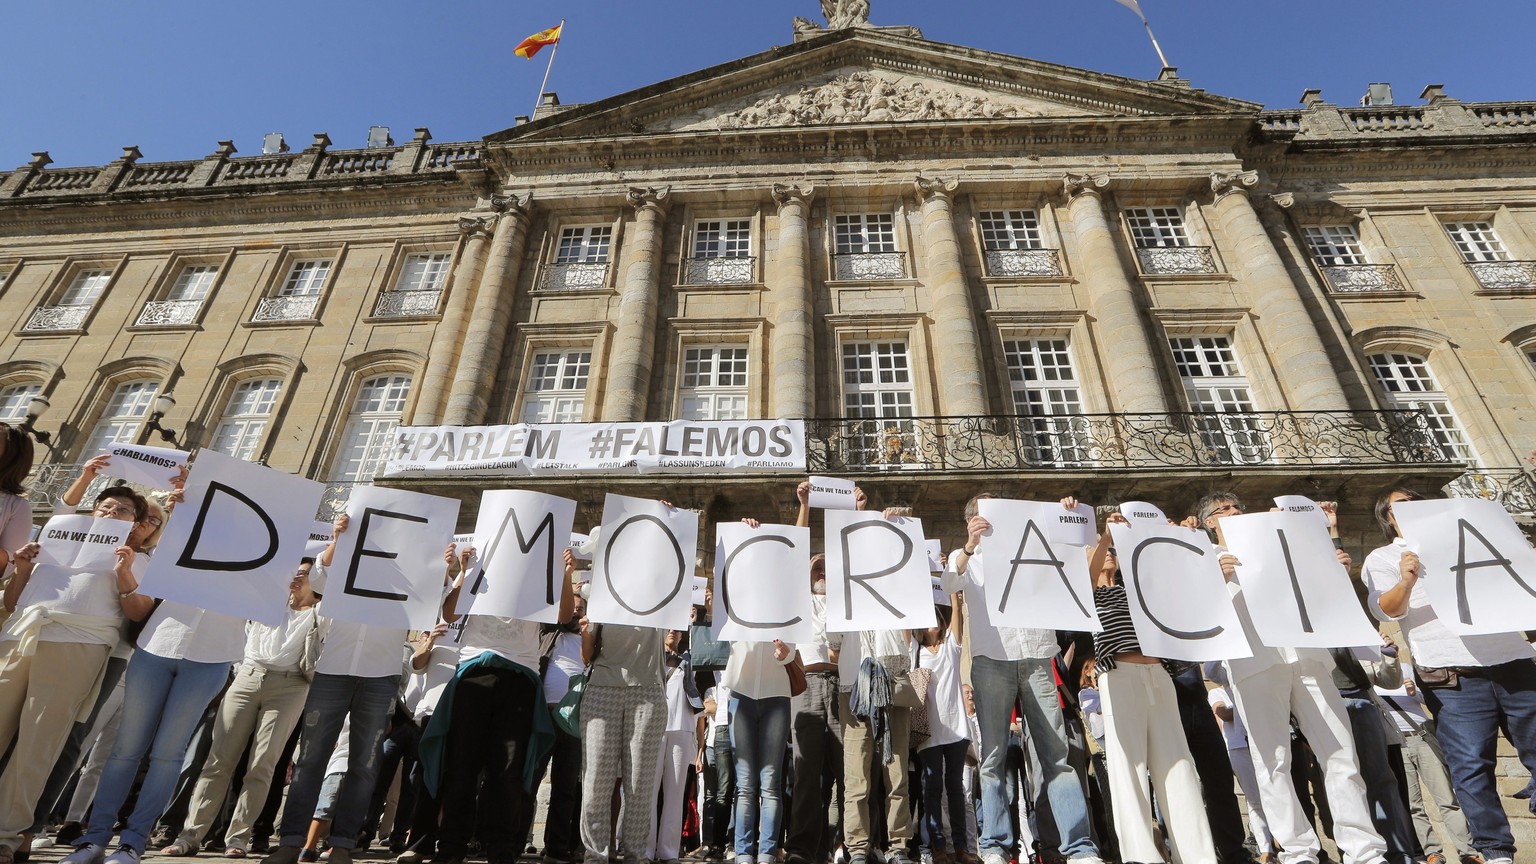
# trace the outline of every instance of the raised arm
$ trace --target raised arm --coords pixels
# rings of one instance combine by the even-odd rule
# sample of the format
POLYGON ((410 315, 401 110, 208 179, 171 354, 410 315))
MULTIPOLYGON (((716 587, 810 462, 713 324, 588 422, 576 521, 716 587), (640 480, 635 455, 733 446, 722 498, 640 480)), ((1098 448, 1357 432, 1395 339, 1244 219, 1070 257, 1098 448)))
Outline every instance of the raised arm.
POLYGON ((810 514, 809 499, 810 483, 808 479, 799 483, 796 490, 796 495, 799 503, 799 507, 795 526, 800 527, 810 527, 810 514))
POLYGON ((82 467, 81 473, 61 496, 60 500, 71 507, 79 506, 88 488, 108 465, 111 457, 105 454, 100 454, 87 461, 82 467))

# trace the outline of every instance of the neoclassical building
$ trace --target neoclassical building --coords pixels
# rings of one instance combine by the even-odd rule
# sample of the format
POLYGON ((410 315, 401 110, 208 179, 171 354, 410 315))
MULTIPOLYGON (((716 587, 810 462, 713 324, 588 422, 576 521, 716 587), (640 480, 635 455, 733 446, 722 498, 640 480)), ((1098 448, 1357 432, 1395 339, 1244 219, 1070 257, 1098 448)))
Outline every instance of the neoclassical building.
MULTIPOLYGON (((1167 68, 1157 80, 1136 80, 925 40, 915 29, 798 25, 791 44, 600 101, 565 106, 551 93, 535 116, 473 142, 436 143, 424 128, 403 145, 337 150, 323 133, 301 151, 240 156, 228 141, 202 161, 147 163, 135 147, 104 167, 54 168, 45 152, 0 177, 0 303, 13 324, 0 338, 0 413, 14 423, 50 403, 32 425, 51 437, 34 482, 40 501, 107 441, 160 441, 163 427, 186 447, 210 447, 336 485, 333 504, 376 472, 398 424, 807 417, 813 471, 859 478, 878 503, 910 502, 950 541, 961 532, 960 503, 982 487, 1021 497, 1156 501, 1172 514, 1218 486, 1257 499, 1294 492, 1343 501, 1355 543, 1370 542, 1369 502, 1389 482, 1496 497, 1528 517, 1536 416, 1536 103, 1464 103, 1432 85, 1415 105, 1339 106, 1308 90, 1300 108, 1276 110, 1199 90, 1167 68)), ((593 520, 605 490, 666 497, 719 518, 781 518, 793 504, 792 476, 627 474, 509 480, 576 497, 593 520)), ((494 480, 439 478, 404 485, 469 501, 494 480)))

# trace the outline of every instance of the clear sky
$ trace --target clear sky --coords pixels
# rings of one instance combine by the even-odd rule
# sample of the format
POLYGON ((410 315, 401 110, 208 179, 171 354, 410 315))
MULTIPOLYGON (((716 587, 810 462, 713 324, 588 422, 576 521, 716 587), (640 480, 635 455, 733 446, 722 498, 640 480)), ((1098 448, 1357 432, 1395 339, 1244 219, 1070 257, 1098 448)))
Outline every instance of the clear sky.
MULTIPOLYGON (((296 150, 324 131, 338 148, 363 146, 369 125, 388 125, 401 143, 419 126, 429 127, 436 141, 471 140, 510 126, 534 104, 549 48, 529 62, 511 53, 522 37, 569 19, 550 85, 566 103, 591 101, 790 42, 795 14, 820 21, 819 0, 415 0, 264 0, 258 3, 223 0, 49 0, 5 4, 0 133, 0 171, 26 163, 33 151, 48 150, 58 166, 103 164, 135 144, 149 161, 196 159, 213 152, 219 139, 233 139, 242 154, 259 152, 263 133, 280 130, 296 150)), ((1197 88, 1278 107, 1295 106, 1304 88, 1320 87, 1328 101, 1355 105, 1371 81, 1390 81, 1400 104, 1414 104, 1425 83, 1444 83, 1449 95, 1467 101, 1536 100, 1530 35, 1536 22, 1534 0, 1140 0, 1169 58, 1197 88)), ((1111 0, 872 0, 874 24, 915 24, 931 39, 1139 78, 1154 78, 1160 65, 1135 14, 1111 0)))

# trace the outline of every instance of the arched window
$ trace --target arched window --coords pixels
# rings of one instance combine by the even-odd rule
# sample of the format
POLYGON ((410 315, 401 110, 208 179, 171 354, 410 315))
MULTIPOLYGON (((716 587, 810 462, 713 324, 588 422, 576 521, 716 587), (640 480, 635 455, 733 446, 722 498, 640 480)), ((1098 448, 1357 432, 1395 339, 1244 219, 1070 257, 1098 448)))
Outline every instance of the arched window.
POLYGON ((1450 460, 1478 464, 1478 458, 1451 406, 1449 399, 1431 372, 1427 359, 1414 354, 1393 352, 1369 355, 1369 362, 1378 382, 1386 393, 1390 406, 1395 409, 1424 411, 1430 432, 1450 460))
POLYGON ((117 386, 79 453, 80 461, 85 461, 107 449, 110 445, 131 442, 137 435, 144 420, 148 416, 159 389, 159 382, 154 380, 139 380, 125 382, 117 386))
POLYGON ((41 393, 42 385, 38 383, 18 383, 0 389, 0 421, 11 423, 18 423, 26 420, 31 400, 41 393))
POLYGON ((391 374, 365 379, 358 389, 333 465, 332 480, 349 482, 366 482, 372 479, 389 457, 395 431, 406 405, 412 382, 411 375, 391 374))
POLYGON ((245 381, 237 385, 215 430, 210 449, 239 459, 250 460, 256 453, 281 390, 282 380, 275 378, 264 378, 245 381))

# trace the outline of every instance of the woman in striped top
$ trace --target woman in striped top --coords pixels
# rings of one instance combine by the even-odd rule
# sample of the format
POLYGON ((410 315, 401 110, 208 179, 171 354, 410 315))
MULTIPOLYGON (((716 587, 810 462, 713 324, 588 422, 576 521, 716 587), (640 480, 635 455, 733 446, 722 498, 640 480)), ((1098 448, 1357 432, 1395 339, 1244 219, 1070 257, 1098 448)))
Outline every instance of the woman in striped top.
POLYGON ((1184 735, 1172 680, 1159 659, 1143 655, 1130 615, 1128 600, 1107 524, 1126 521, 1118 512, 1111 515, 1089 562, 1095 585, 1093 596, 1102 631, 1094 635, 1095 667, 1102 701, 1110 797, 1114 801, 1113 820, 1124 861, 1145 864, 1164 861, 1161 847, 1154 837, 1148 774, 1166 820, 1173 861, 1193 864, 1217 860, 1205 812, 1199 779, 1184 735))

